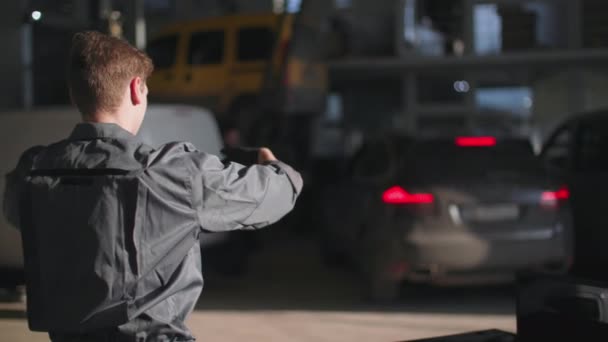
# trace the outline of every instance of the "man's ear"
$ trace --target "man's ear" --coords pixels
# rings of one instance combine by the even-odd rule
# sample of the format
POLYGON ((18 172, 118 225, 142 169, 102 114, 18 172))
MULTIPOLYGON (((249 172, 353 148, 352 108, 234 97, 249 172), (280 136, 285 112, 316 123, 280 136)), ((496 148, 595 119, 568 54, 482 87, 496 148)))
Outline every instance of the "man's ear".
POLYGON ((143 89, 143 80, 139 77, 134 77, 131 81, 129 85, 131 98, 131 101, 133 105, 138 105, 143 102, 143 98, 145 95, 143 89))

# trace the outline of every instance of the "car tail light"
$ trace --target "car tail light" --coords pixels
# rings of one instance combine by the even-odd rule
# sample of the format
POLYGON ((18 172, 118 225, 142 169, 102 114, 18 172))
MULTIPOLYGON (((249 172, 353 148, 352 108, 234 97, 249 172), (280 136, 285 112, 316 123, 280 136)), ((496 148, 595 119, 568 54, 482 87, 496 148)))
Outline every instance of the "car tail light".
POLYGON ((562 186, 556 191, 546 191, 542 193, 541 198, 541 205, 552 208, 557 206, 562 203, 568 200, 570 196, 570 192, 567 186, 562 186))
POLYGON ((403 187, 395 186, 390 188, 383 193, 382 199, 384 203, 389 204, 432 204, 434 201, 434 197, 432 194, 422 193, 408 193, 403 187))
POLYGON ((491 147, 496 145, 497 141, 495 137, 485 136, 478 137, 457 137, 455 140, 455 144, 460 147, 491 147))

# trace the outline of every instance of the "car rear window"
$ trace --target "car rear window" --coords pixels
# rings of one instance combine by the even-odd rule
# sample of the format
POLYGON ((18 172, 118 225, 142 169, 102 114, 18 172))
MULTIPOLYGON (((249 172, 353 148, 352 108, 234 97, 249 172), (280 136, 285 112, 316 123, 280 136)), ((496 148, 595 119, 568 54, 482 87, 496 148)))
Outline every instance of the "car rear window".
POLYGON ((448 178, 452 176, 469 178, 474 177, 485 177, 492 173, 503 172, 533 175, 543 174, 541 164, 534 154, 532 146, 527 140, 514 140, 502 141, 498 140, 495 146, 475 147, 465 147, 459 146, 453 141, 426 141, 413 143, 408 150, 406 159, 403 167, 408 170, 423 178, 448 178))

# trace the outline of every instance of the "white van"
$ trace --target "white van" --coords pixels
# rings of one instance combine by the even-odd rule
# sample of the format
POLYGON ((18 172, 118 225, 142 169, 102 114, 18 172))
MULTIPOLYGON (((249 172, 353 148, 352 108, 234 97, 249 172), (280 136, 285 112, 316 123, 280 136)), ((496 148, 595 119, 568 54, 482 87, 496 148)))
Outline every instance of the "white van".
MULTIPOLYGON (((74 107, 56 107, 29 111, 19 111, 0 113, 0 194, 4 194, 5 182, 5 175, 15 167, 22 152, 34 145, 46 145, 68 137, 74 127, 80 120, 80 115, 74 107)), ((199 107, 180 105, 149 105, 145 119, 139 134, 148 145, 156 147, 171 141, 187 141, 193 143, 198 149, 218 156, 222 147, 222 140, 216 120, 210 111, 199 107)), ((21 281, 23 264, 21 246, 20 233, 5 220, 4 216, 0 214, 0 287, 13 287, 21 281)), ((206 246, 218 243, 226 239, 228 232, 217 234, 207 234, 200 242, 206 246)))

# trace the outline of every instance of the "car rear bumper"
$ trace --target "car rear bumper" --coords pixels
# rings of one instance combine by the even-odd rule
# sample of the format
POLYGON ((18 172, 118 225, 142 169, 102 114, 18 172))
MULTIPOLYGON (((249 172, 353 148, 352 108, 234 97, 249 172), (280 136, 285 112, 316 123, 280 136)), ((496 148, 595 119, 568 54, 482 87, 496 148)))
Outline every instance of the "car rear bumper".
POLYGON ((480 233, 464 231, 453 232, 424 230, 420 229, 413 231, 405 237, 404 260, 410 265, 404 276, 408 280, 438 283, 477 283, 510 282, 518 271, 535 269, 562 272, 570 266, 572 256, 571 239, 567 229, 562 224, 557 225, 531 230, 513 230, 506 233, 480 233))

